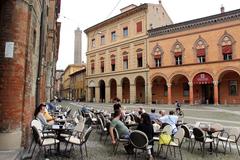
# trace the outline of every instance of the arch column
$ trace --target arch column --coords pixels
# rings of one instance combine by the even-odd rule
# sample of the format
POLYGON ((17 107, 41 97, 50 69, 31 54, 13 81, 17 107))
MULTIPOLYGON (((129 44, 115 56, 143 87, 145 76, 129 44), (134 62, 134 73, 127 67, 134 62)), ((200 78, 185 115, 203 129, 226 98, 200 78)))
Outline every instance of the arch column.
POLYGON ((135 84, 130 84, 130 103, 132 104, 136 102, 136 88, 135 84))
POLYGON ((117 96, 121 101, 122 103, 122 86, 121 85, 117 85, 117 96))
POLYGON ((105 94, 106 98, 105 96, 106 100, 105 98, 105 103, 109 103, 110 101, 110 86, 105 86, 105 94))
POLYGON ((90 102, 91 100, 91 88, 90 87, 86 87, 88 88, 87 91, 87 101, 90 102))
POLYGON ((194 101, 193 96, 194 98, 193 91, 193 83, 192 82, 188 82, 189 88, 189 101, 190 105, 193 105, 194 103, 194 101))
POLYGON ((147 89, 148 91, 148 104, 152 104, 152 83, 148 83, 147 89))
POLYGON ((100 102, 100 88, 101 87, 97 86, 95 88, 95 102, 100 102))
POLYGON ((171 83, 167 83, 168 91, 168 103, 169 105, 172 104, 172 93, 171 86, 172 84, 171 83))
POLYGON ((219 92, 218 87, 218 81, 213 81, 214 87, 214 105, 219 105, 219 97, 218 90, 219 92))

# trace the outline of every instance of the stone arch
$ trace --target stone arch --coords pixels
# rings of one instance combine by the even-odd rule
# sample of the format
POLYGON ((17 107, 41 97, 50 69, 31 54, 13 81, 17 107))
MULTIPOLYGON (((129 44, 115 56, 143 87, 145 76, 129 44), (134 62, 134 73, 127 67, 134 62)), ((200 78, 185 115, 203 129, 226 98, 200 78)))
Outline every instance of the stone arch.
POLYGON ((220 79, 222 74, 227 71, 233 71, 239 74, 240 76, 240 69, 237 68, 237 67, 227 66, 229 67, 225 67, 218 71, 217 76, 216 74, 216 79, 219 80, 220 79))
POLYGON ((135 80, 136 92, 136 103, 145 103, 145 89, 146 81, 143 76, 136 76, 135 80))
POLYGON ((168 84, 169 80, 168 78, 165 74, 161 73, 156 73, 150 76, 150 78, 151 84, 154 80, 154 78, 156 78, 158 76, 163 77, 166 81, 168 84))
POLYGON ((182 43, 177 40, 176 41, 173 45, 172 44, 171 50, 170 52, 172 53, 171 57, 175 60, 172 60, 173 64, 174 64, 178 63, 176 62, 177 60, 175 59, 182 59, 177 61, 181 64, 178 65, 184 64, 185 54, 184 55, 185 49, 182 43))
POLYGON ((163 56, 164 52, 161 46, 157 43, 154 47, 152 51, 151 61, 152 61, 150 64, 155 67, 159 67, 163 65, 162 62, 163 64, 163 56))
POLYGON ((122 102, 125 103, 129 103, 130 101, 130 82, 129 78, 125 77, 124 76, 121 80, 122 94, 122 102))
POLYGON ((218 42, 218 46, 222 46, 222 42, 223 42, 225 37, 227 37, 231 40, 232 44, 235 44, 236 42, 232 35, 230 35, 226 30, 224 33, 220 38, 218 42))
POLYGON ((159 54, 161 54, 161 56, 164 52, 161 46, 157 43, 154 47, 152 51, 152 55, 159 54))
POLYGON ((100 94, 99 97, 100 98, 99 101, 104 103, 106 99, 106 92, 105 94, 106 88, 106 84, 104 80, 102 79, 98 81, 99 91, 100 94))
POLYGON ((194 77, 198 74, 202 72, 204 72, 212 76, 213 80, 216 81, 217 79, 216 80, 216 75, 211 71, 207 69, 201 69, 199 70, 198 70, 191 74, 190 79, 191 81, 189 82, 192 82, 194 77))
POLYGON ((88 85, 88 87, 95 87, 96 85, 95 86, 95 81, 93 80, 91 80, 88 85))
POLYGON ((182 75, 186 77, 189 82, 191 80, 189 74, 188 74, 185 72, 180 71, 176 71, 172 73, 169 77, 170 78, 168 78, 170 83, 171 83, 174 77, 178 75, 182 75))
POLYGON ((168 100, 167 94, 168 90, 167 83, 168 83, 166 77, 162 76, 164 75, 159 74, 155 74, 155 75, 156 76, 152 77, 151 82, 152 83, 151 86, 152 99, 151 100, 153 104, 167 104, 168 100))

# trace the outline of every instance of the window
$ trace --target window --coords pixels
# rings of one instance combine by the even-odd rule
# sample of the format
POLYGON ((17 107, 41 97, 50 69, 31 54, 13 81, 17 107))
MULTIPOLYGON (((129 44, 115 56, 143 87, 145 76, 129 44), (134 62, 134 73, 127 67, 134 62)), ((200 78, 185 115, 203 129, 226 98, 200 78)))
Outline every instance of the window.
POLYGON ((112 71, 115 71, 115 64, 113 64, 111 65, 112 71))
POLYGON ((161 65, 161 58, 157 58, 156 60, 155 58, 155 67, 160 67, 161 65))
POLYGON ((102 35, 101 38, 101 45, 104 45, 105 43, 105 35, 102 35))
POLYGON ((111 32, 111 40, 114 41, 116 40, 116 31, 112 31, 114 32, 111 32))
POLYGON ((128 69, 128 59, 124 60, 123 61, 123 68, 124 70, 128 69))
POLYGON ((92 62, 91 65, 91 74, 94 74, 95 66, 94 67, 94 62, 92 62))
POLYGON ((142 32, 142 21, 138 22, 136 24, 136 29, 137 33, 142 32))
POLYGON ((164 96, 168 96, 168 87, 165 83, 164 88, 164 96))
POLYGON ((189 87, 188 83, 183 83, 183 96, 189 96, 189 87))
POLYGON ((137 67, 142 67, 143 66, 142 61, 142 53, 140 52, 138 53, 137 54, 137 67))
POLYGON ((197 56, 198 62, 199 63, 205 63, 205 56, 199 56, 198 58, 197 56))
POLYGON ((224 54, 223 56, 224 60, 232 60, 232 54, 224 54))
POLYGON ((177 56, 176 58, 175 56, 176 64, 177 65, 182 65, 182 56, 177 56))
POLYGON ((104 61, 101 61, 101 73, 104 73, 104 61))
POLYGON ((96 46, 96 44, 95 39, 92 39, 92 48, 95 48, 96 46))
POLYGON ((236 80, 233 80, 229 81, 229 92, 231 96, 236 96, 237 94, 237 81, 236 80))
POLYGON ((123 30, 123 36, 126 37, 128 36, 128 27, 124 27, 123 30))
POLYGON ((114 71, 115 71, 115 57, 111 59, 111 70, 114 71))

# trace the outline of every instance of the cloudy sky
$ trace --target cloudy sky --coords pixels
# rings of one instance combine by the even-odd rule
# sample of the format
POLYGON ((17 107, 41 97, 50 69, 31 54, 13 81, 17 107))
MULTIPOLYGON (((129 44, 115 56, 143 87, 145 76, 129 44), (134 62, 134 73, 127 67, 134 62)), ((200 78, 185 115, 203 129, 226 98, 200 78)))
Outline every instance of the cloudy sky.
MULTIPOLYGON (((74 30, 79 26, 81 30, 85 30, 85 29, 109 18, 120 13, 120 9, 128 5, 133 4, 138 5, 142 3, 159 3, 159 0, 61 0, 61 14, 59 20, 62 24, 61 29, 61 36, 59 54, 59 58, 57 64, 57 69, 65 69, 69 64, 73 64, 74 50, 74 30)), ((220 8, 222 4, 225 8, 225 11, 235 10, 240 8, 240 0, 161 0, 164 7, 175 24, 176 23, 220 13, 220 8)), ((87 45, 86 41, 87 39, 85 34, 83 32, 83 48, 82 52, 83 56, 83 59, 86 63, 86 53, 87 45)))

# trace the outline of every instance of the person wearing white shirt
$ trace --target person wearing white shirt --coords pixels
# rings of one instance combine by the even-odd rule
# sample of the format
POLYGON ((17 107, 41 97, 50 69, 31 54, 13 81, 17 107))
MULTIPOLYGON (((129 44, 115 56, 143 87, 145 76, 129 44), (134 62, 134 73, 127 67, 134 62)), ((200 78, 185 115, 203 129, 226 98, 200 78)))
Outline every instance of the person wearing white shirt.
POLYGON ((169 111, 169 115, 164 115, 166 116, 160 117, 161 124, 162 123, 168 123, 173 129, 172 133, 175 134, 177 132, 177 128, 176 125, 178 120, 178 116, 174 115, 174 111, 169 111))

